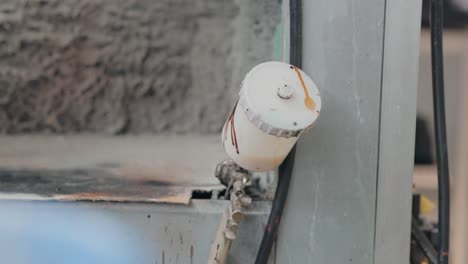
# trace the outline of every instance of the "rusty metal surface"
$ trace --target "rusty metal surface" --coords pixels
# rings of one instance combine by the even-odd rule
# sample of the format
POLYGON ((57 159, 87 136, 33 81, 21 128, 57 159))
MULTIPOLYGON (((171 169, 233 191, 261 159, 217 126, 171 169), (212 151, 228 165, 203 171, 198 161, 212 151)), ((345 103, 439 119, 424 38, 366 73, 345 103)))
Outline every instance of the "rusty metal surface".
POLYGON ((144 202, 188 204, 193 190, 218 190, 222 188, 214 176, 215 164, 224 157, 218 137, 182 136, 127 136, 123 137, 101 136, 16 136, 12 137, 0 137, 0 199, 84 201, 144 202), (203 155, 199 154, 203 149, 203 155))
POLYGON ((187 204, 190 200, 191 194, 193 189, 204 190, 222 188, 214 186, 202 186, 177 184, 170 181, 170 177, 166 178, 166 182, 149 178, 143 178, 127 177, 123 175, 114 174, 105 170, 96 169, 54 170, 10 170, 0 169, 0 198, 36 197, 40 199, 75 201, 103 201, 126 202, 154 202, 177 203, 187 204), (29 194, 29 196, 13 195, 8 194, 29 194))

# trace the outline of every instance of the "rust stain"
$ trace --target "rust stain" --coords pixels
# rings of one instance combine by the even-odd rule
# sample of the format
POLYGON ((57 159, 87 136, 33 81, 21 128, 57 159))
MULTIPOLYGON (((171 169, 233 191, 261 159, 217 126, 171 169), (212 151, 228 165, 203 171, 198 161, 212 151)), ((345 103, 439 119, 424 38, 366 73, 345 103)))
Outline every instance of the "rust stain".
POLYGON ((112 196, 112 194, 100 192, 84 192, 82 193, 77 193, 63 196, 64 200, 90 200, 95 201, 104 199, 102 198, 104 197, 108 197, 112 196))
POLYGON ((312 111, 315 110, 315 103, 313 99, 310 96, 307 89, 304 81, 301 74, 299 69, 297 67, 291 66, 295 71, 297 74, 299 78, 305 94, 305 98, 304 102, 306 107, 310 110, 312 111))
POLYGON ((280 223, 280 219, 281 218, 277 217, 275 219, 274 235, 275 240, 277 240, 278 236, 278 231, 280 223))
POLYGON ((167 166, 162 166, 160 170, 157 166, 154 167, 125 167, 118 169, 97 169, 93 168, 38 170, 20 169, 16 170, 0 168, 0 196, 4 199, 11 197, 15 199, 28 200, 70 201, 115 202, 137 202, 148 203, 189 204, 194 189, 211 190, 219 187, 214 187, 208 184, 196 186, 191 183, 185 175, 189 175, 189 169, 184 167, 171 169, 167 166))
POLYGON ((139 183, 143 183, 147 182, 160 185, 170 185, 176 183, 170 180, 179 178, 184 175, 188 175, 192 172, 189 168, 179 167, 165 166, 145 167, 127 166, 108 170, 106 170, 113 174, 122 177, 131 182, 139 183))
POLYGON ((233 146, 235 146, 237 154, 239 154, 239 149, 238 145, 236 132, 235 129, 235 125, 234 116, 238 103, 237 101, 233 109, 233 110, 228 118, 228 119, 225 124, 224 131, 224 141, 228 140, 227 139, 227 129, 229 124, 230 124, 230 128, 231 142, 233 146))
POLYGON ((155 199, 149 199, 148 202, 168 203, 171 204, 181 204, 188 205, 190 201, 191 196, 191 192, 185 192, 187 193, 182 193, 178 195, 170 196, 166 196, 155 199))
POLYGON ((6 168, 0 169, 0 195, 3 199, 38 200, 62 201, 113 202, 137 202, 148 203, 189 204, 194 189, 203 189, 210 190, 214 188, 210 184, 195 186, 188 179, 187 175, 192 175, 194 170, 188 167, 180 166, 123 166, 118 167, 96 168, 57 169, 25 168, 14 169, 6 168))
POLYGON ((167 195, 159 197, 139 197, 141 196, 130 194, 132 195, 105 193, 90 193, 85 192, 83 193, 77 193, 65 195, 55 195, 48 198, 51 200, 74 201, 95 201, 118 202, 134 202, 157 203, 180 204, 189 204, 191 196, 191 192, 182 193, 178 195, 172 196, 167 195))

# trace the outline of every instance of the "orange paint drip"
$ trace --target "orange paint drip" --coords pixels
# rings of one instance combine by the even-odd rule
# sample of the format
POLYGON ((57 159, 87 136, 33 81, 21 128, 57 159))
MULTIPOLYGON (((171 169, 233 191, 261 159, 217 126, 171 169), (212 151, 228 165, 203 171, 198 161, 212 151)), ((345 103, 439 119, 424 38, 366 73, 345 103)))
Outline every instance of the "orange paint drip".
POLYGON ((235 111, 237 107, 237 102, 236 104, 233 111, 231 118, 231 136, 232 144, 235 146, 237 154, 239 154, 239 149, 238 145, 236 132, 235 127, 234 117, 235 111))
POLYGON ((239 150, 238 146, 237 137, 234 124, 234 115, 231 120, 231 134, 233 137, 233 145, 235 145, 236 150, 237 154, 239 154, 239 150))
POLYGON ((299 78, 305 94, 305 98, 304 102, 306 107, 310 110, 313 111, 315 108, 315 103, 313 99, 310 96, 306 87, 305 83, 299 70, 297 67, 294 67, 294 69, 297 74, 299 78))

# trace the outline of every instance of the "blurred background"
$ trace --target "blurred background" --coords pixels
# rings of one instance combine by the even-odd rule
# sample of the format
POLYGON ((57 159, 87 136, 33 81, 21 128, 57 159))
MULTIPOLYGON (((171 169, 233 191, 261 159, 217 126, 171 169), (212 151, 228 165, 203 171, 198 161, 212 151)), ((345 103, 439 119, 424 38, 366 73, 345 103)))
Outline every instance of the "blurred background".
POLYGON ((3 0, 0 4, 0 132, 7 134, 30 133, 76 133, 87 132, 112 134, 159 133, 218 133, 237 95, 240 82, 247 71, 260 62, 281 58, 281 10, 279 1, 207 0, 192 2, 181 0, 152 1, 148 0, 64 0, 3 0))
MULTIPOLYGON (((459 264, 466 263, 468 259, 468 217, 468 121, 468 28, 468 0, 446 0, 445 5, 444 57, 445 75, 445 92, 447 132, 451 181, 451 263, 459 264)), ((418 115, 416 132, 415 165, 414 182, 416 191, 426 195, 432 202, 437 203, 437 172, 435 164, 433 108, 431 62, 429 19, 429 1, 423 0, 423 6, 422 23, 417 110, 418 115)), ((430 222, 437 223, 437 209, 435 208, 424 216, 430 222)))

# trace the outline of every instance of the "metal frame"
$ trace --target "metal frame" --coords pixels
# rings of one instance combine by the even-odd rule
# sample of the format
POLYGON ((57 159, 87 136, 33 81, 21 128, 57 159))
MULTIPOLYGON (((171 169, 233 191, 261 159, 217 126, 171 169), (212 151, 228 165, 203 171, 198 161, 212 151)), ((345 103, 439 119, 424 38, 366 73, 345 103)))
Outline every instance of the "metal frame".
POLYGON ((376 207, 376 221, 374 249, 374 263, 384 264, 389 263, 408 263, 410 246, 412 177, 414 162, 414 149, 417 87, 418 81, 419 53, 421 10, 422 5, 421 1, 413 1, 393 0, 386 2, 385 28, 381 91, 382 95, 380 122, 379 164, 376 207))
POLYGON ((420 15, 421 1, 411 2, 378 0, 328 1, 312 0, 304 2, 303 55, 303 68, 316 82, 321 90, 324 108, 317 124, 299 143, 292 182, 278 244, 278 263, 286 263, 402 263, 409 262, 409 241, 411 198, 411 182, 414 139, 420 15))

